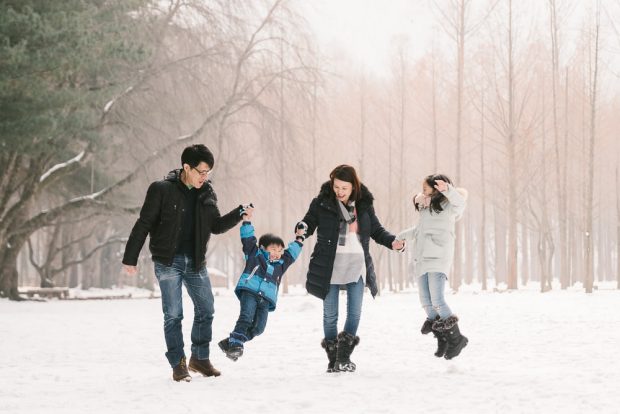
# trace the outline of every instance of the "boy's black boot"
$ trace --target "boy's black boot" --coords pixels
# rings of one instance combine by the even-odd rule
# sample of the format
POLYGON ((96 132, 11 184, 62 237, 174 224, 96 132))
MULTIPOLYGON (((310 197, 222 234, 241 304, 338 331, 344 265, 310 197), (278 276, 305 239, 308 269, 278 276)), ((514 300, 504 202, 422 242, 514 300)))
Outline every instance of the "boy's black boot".
POLYGON ((218 342, 219 347, 226 355, 230 360, 237 361, 239 357, 243 356, 243 345, 238 343, 231 343, 230 339, 231 338, 227 337, 218 342))
POLYGON ((447 340, 447 348, 444 355, 444 358, 449 360, 459 355, 462 350, 468 343, 468 338, 461 334, 458 325, 458 318, 455 314, 443 321, 443 333, 447 340))
POLYGON ((344 331, 338 334, 337 339, 338 343, 336 360, 334 368, 335 371, 339 371, 354 372, 356 369, 356 364, 351 361, 350 357, 355 347, 359 344, 360 338, 344 331))
POLYGON ((328 340, 324 338, 321 342, 321 346, 326 351, 328 359, 328 366, 326 372, 331 373, 336 371, 334 367, 336 362, 337 355, 338 343, 336 339, 332 340, 328 340))
POLYGON ((226 352, 226 356, 234 361, 238 361, 236 360, 243 355, 244 348, 242 344, 235 343, 231 343, 229 346, 228 350, 226 352))

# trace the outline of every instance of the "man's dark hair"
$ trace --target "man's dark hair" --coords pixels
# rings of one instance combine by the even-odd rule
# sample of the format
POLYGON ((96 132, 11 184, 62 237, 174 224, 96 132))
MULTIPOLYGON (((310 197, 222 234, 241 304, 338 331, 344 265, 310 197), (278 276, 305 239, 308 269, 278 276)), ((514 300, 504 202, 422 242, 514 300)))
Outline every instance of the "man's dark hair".
POLYGON ((283 247, 285 247, 284 241, 281 238, 270 233, 269 233, 262 235, 259 240, 259 246, 265 248, 269 247, 271 245, 277 245, 283 247))
POLYGON ((213 154, 205 145, 201 144, 195 144, 185 148, 181 156, 182 165, 187 164, 191 167, 196 167, 201 163, 199 162, 204 162, 208 165, 210 169, 214 168, 214 158, 213 154))

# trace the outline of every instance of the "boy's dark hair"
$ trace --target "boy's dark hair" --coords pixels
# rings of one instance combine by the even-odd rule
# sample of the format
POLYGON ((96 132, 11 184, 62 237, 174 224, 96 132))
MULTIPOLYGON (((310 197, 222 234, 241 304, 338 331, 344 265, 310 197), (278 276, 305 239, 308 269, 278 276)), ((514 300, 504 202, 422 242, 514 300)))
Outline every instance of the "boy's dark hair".
POLYGON ((259 246, 265 248, 269 247, 271 245, 275 245, 273 244, 283 247, 285 247, 284 241, 281 238, 270 233, 269 233, 262 235, 259 240, 259 246))
MULTIPOLYGON (((433 174, 425 177, 425 181, 433 190, 431 197, 430 208, 430 212, 440 213, 444 208, 440 205, 447 199, 441 192, 437 191, 434 187, 436 184, 436 180, 442 180, 448 184, 452 184, 450 178, 445 175, 441 174, 433 174)), ((419 211, 419 205, 414 203, 415 209, 419 211)))
POLYGON ((208 165, 210 169, 214 168, 214 158, 213 154, 205 145, 201 144, 195 144, 185 148, 181 156, 182 165, 187 164, 191 167, 196 167, 201 163, 199 162, 204 162, 208 165))

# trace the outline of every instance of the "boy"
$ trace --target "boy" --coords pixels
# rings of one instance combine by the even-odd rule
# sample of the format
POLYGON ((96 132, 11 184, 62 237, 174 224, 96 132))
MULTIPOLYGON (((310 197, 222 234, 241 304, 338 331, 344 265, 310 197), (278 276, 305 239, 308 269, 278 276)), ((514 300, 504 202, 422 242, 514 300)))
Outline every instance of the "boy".
POLYGON ((288 244, 287 250, 282 239, 272 234, 266 234, 261 236, 257 245, 254 228, 246 215, 244 221, 240 230, 242 244, 246 262, 244 270, 235 288, 235 292, 240 301, 240 314, 233 331, 228 338, 224 338, 218 344, 227 357, 235 361, 243 354, 244 343, 259 335, 264 331, 267 320, 268 312, 275 310, 279 285, 282 277, 288 268, 299 256, 305 238, 306 228, 297 225, 296 232, 296 240, 288 244))

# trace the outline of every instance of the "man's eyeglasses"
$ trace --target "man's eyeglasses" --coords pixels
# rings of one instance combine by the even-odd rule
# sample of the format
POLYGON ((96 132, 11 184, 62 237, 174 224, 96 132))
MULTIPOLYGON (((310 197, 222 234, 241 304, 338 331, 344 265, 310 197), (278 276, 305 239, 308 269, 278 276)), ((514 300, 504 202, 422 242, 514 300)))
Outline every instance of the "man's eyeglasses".
POLYGON ((211 170, 205 170, 201 171, 194 167, 190 167, 193 169, 198 172, 201 177, 206 177, 212 172, 212 168, 211 170))

